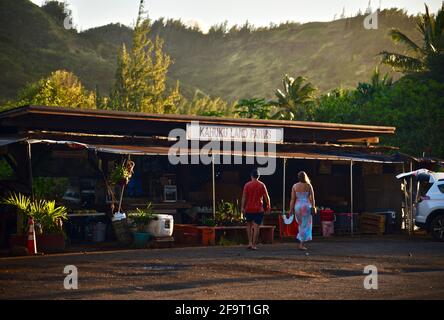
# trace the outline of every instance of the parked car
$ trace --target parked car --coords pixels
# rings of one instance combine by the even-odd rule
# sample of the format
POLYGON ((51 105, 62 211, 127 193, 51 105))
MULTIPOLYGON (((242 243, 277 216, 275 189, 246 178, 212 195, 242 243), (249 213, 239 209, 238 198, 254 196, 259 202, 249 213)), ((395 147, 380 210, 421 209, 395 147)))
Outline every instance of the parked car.
POLYGON ((415 225, 420 228, 427 230, 436 240, 444 241, 444 172, 433 172, 426 169, 420 169, 415 171, 400 174, 396 176, 399 179, 404 179, 412 177, 417 182, 416 195, 414 202, 413 214, 415 219, 415 225))

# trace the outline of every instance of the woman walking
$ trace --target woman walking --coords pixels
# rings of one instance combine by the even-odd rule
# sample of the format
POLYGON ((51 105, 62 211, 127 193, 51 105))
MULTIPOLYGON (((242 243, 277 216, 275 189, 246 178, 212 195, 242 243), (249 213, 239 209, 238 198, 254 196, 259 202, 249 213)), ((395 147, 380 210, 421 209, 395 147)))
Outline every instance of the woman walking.
POLYGON ((293 185, 291 193, 290 214, 294 214, 299 227, 297 238, 299 241, 299 250, 307 250, 303 243, 312 240, 312 214, 316 213, 315 210, 315 201, 314 192, 310 181, 307 175, 304 171, 298 172, 298 180, 299 182, 293 185))

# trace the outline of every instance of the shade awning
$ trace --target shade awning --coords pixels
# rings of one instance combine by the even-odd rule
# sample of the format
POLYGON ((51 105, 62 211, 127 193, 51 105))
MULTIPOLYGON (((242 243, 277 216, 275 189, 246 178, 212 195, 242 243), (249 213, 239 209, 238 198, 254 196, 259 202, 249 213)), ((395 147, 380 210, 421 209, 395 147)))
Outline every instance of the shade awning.
MULTIPOLYGON (((380 163, 401 163, 403 162, 392 159, 388 156, 384 156, 380 155, 374 156, 363 154, 356 155, 334 154, 311 152, 282 152, 278 151, 274 152, 258 152, 225 150, 195 149, 183 148, 176 151, 185 155, 197 155, 204 154, 226 156, 254 157, 261 158, 299 159, 314 160, 343 161, 365 162, 380 163)), ((89 145, 89 148, 93 149, 99 152, 120 154, 141 155, 162 155, 166 156, 175 154, 170 147, 158 146, 140 146, 118 145, 89 145)))
MULTIPOLYGON (((345 153, 319 152, 306 152, 296 151, 294 152, 284 151, 255 152, 244 150, 235 151, 231 150, 224 150, 198 149, 182 148, 172 152, 172 147, 164 146, 147 146, 125 145, 113 145, 87 144, 74 141, 60 140, 28 139, 27 141, 32 144, 53 144, 66 145, 72 148, 93 150, 96 152, 116 154, 135 155, 167 156, 170 155, 198 155, 232 156, 245 157, 268 158, 293 159, 318 160, 331 161, 345 161, 377 163, 404 163, 387 155, 374 155, 362 153, 347 154, 345 153)), ((17 139, 8 143, 12 143, 26 140, 24 139, 17 139)), ((0 139, 0 147, 2 141, 0 139)))

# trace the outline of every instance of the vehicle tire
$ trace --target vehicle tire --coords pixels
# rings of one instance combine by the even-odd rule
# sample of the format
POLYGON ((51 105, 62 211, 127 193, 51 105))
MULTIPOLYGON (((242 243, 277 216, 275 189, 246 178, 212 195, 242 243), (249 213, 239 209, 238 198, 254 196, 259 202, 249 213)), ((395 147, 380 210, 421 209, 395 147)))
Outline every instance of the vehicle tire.
POLYGON ((444 241, 444 214, 441 214, 433 218, 430 225, 430 232, 434 239, 440 241, 444 241))

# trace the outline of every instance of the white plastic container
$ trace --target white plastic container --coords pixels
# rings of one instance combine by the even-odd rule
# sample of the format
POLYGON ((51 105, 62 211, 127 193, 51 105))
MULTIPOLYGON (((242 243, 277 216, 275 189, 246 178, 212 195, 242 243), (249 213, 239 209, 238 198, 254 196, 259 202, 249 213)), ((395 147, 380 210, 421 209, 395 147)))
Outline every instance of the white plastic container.
POLYGON ((174 221, 174 219, 172 215, 160 214, 156 214, 158 220, 154 220, 150 222, 147 228, 148 234, 149 232, 151 236, 156 237, 171 237, 173 233, 174 221))

